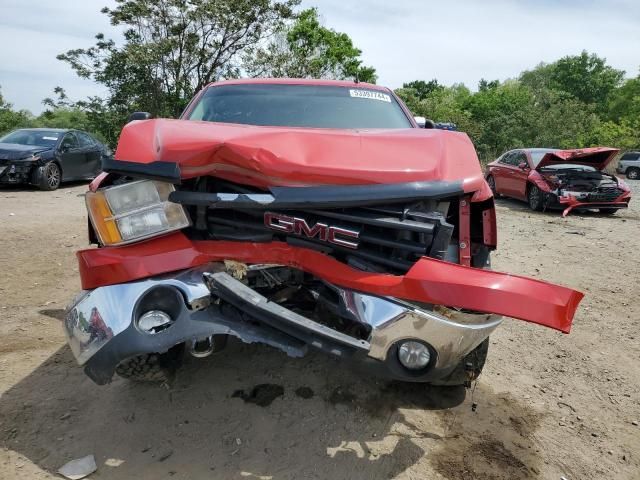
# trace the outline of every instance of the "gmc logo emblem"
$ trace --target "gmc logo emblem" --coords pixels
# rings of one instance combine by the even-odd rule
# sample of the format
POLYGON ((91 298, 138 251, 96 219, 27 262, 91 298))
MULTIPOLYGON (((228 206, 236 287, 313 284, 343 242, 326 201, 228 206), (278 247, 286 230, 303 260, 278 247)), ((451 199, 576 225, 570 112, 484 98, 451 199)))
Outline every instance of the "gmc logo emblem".
POLYGON ((317 223, 311 227, 308 224, 305 219, 272 212, 265 212, 264 217, 264 225, 271 229, 288 234, 292 234, 314 238, 336 245, 352 249, 357 249, 358 245, 359 232, 353 230, 332 226, 322 223, 317 223))

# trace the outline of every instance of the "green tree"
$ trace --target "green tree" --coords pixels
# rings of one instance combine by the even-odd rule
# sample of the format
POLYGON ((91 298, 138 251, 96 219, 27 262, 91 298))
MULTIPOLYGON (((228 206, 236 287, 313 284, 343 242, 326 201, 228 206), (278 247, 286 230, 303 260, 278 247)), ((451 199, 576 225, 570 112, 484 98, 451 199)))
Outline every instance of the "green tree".
POLYGON ((416 97, 420 100, 424 100, 431 94, 436 91, 445 89, 438 82, 435 78, 427 82, 423 80, 416 80, 403 84, 403 89, 409 89, 413 90, 416 97))
POLYGON ((535 89, 544 88, 565 92, 574 98, 586 104, 596 104, 602 107, 606 104, 609 96, 621 83, 625 72, 614 68, 606 64, 606 59, 584 51, 579 55, 564 57, 549 65, 541 64, 532 71, 523 72, 520 78, 523 83, 535 89))
POLYGON ((623 119, 618 123, 611 121, 606 121, 600 124, 594 132, 594 136, 597 144, 614 146, 623 150, 640 149, 640 119, 632 120, 623 119))
POLYGON ((512 148, 529 146, 531 127, 531 118, 528 114, 534 102, 534 96, 532 90, 517 81, 512 80, 502 83, 488 85, 467 99, 464 106, 477 126, 477 133, 474 139, 480 156, 484 158, 494 158, 506 150, 512 148))
POLYGON ((626 120, 631 122, 635 119, 640 119, 640 74, 638 77, 626 80, 622 86, 611 93, 607 110, 607 115, 609 119, 616 121, 626 120))
POLYGON ((536 91, 535 102, 526 114, 530 121, 529 129, 532 134, 526 146, 557 148, 580 148, 593 146, 597 143, 596 132, 600 124, 596 106, 586 104, 562 92, 551 90, 536 91))
POLYGON ((93 109, 89 108, 87 101, 74 102, 69 99, 64 89, 60 87, 55 87, 54 92, 56 98, 47 97, 42 102, 46 108, 35 120, 35 124, 40 127, 59 128, 70 128, 82 130, 89 132, 104 142, 114 145, 117 135, 113 132, 105 125, 101 123, 104 119, 98 120, 93 109), (105 132, 113 134, 111 136, 105 135, 105 132))
POLYGON ((283 27, 267 46, 253 50, 247 58, 247 71, 251 76, 261 77, 317 78, 340 79, 358 79, 359 81, 375 83, 376 79, 375 68, 364 66, 361 57, 361 50, 356 48, 348 35, 322 26, 316 8, 310 8, 299 13, 293 23, 283 27))
POLYGON ((492 89, 497 89, 500 84, 499 80, 487 81, 486 79, 482 78, 479 82, 478 86, 478 90, 481 92, 492 89))
POLYGON ((33 126, 33 116, 28 111, 24 110, 17 111, 13 109, 13 105, 5 100, 0 90, 0 135, 3 135, 8 132, 17 128, 33 126))
POLYGON ((238 75, 243 52, 273 34, 282 24, 284 20, 293 16, 293 9, 300 0, 116 0, 116 7, 102 9, 113 25, 124 27, 124 44, 120 46, 100 33, 96 37, 97 43, 91 47, 71 50, 57 57, 61 60, 67 62, 79 76, 91 79, 107 87, 109 94, 104 100, 94 98, 85 103, 97 112, 106 109, 114 113, 120 125, 131 110, 144 110, 158 116, 175 116, 179 114, 193 94, 209 82, 238 75))

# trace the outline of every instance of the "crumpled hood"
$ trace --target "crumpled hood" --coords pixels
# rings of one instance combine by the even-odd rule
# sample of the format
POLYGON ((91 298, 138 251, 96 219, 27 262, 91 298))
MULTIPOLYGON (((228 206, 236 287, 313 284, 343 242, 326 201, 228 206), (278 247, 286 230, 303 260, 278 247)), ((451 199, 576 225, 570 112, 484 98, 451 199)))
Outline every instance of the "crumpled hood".
POLYGON ((447 181, 462 181, 466 192, 480 190, 484 181, 479 163, 473 146, 466 134, 439 130, 412 129, 390 130, 343 130, 252 126, 181 120, 156 119, 129 123, 123 130, 115 156, 117 160, 139 163, 174 162, 179 165, 181 177, 185 179, 203 175, 212 175, 232 181, 259 186, 348 185, 442 180, 447 181))
POLYGON ((27 145, 8 143, 0 143, 0 160, 17 160, 30 157, 31 155, 49 150, 50 148, 39 146, 27 145))
POLYGON ((603 171, 607 166, 615 157, 620 150, 608 147, 595 147, 590 148, 565 150, 557 150, 552 152, 546 153, 536 167, 536 169, 561 164, 572 164, 590 166, 603 171))

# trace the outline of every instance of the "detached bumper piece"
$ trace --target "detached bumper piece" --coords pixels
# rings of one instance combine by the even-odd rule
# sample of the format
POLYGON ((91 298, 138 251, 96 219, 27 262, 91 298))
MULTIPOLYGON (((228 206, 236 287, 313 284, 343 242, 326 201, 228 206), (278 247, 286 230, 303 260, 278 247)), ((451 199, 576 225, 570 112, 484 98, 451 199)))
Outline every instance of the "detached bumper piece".
POLYGON ((98 384, 109 383, 118 364, 129 358, 148 353, 161 353, 180 343, 192 344, 215 335, 232 335, 247 343, 260 342, 279 349, 293 357, 304 356, 309 347, 355 362, 379 375, 406 381, 461 384, 469 378, 468 358, 501 322, 501 317, 489 314, 471 313, 440 307, 429 310, 416 307, 400 300, 369 295, 328 284, 339 300, 336 308, 353 321, 362 325, 368 334, 366 339, 348 335, 290 310, 268 299, 226 273, 225 264, 216 262, 176 273, 129 283, 102 287, 81 294, 67 312, 64 325, 69 344, 79 364, 83 365, 88 376, 98 384), (398 351, 406 340, 427 346, 430 356, 428 364, 418 371, 406 369, 399 361, 398 351), (163 311, 170 322, 150 328, 140 320, 152 312, 163 311))
POLYGON ((201 265, 210 262, 220 262, 230 259, 248 264, 277 264, 299 269, 339 287, 381 297, 393 297, 407 301, 441 305, 473 311, 498 314, 531 322, 569 333, 574 315, 583 294, 572 289, 533 279, 441 261, 423 256, 403 275, 367 272, 353 268, 321 252, 280 242, 262 243, 246 243, 227 241, 191 241, 181 231, 149 242, 119 247, 85 250, 77 253, 83 289, 89 290, 104 285, 128 282, 201 265))
POLYGON ((555 207, 559 207, 563 209, 562 216, 565 217, 573 210, 588 209, 624 209, 628 207, 631 197, 630 193, 616 187, 604 187, 592 192, 579 194, 570 192, 560 196, 555 196, 555 202, 549 206, 555 207))

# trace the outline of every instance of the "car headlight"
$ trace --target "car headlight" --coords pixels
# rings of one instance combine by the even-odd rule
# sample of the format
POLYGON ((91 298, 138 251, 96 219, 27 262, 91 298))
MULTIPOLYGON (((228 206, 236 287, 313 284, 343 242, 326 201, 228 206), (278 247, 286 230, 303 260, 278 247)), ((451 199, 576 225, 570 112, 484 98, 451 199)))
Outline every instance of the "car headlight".
POLYGON ((188 227, 190 223, 183 206, 168 201, 169 194, 175 190, 172 184, 163 182, 143 180, 104 188, 86 194, 86 204, 91 222, 102 244, 107 245, 119 245, 138 241, 188 227))

